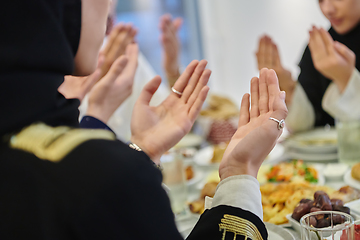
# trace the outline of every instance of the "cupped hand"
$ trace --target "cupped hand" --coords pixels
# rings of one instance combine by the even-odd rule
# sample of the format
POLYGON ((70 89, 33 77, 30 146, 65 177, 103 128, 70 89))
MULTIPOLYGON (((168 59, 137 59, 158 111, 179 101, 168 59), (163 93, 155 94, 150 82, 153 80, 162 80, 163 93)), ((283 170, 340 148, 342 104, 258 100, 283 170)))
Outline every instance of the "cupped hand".
POLYGON ((205 100, 209 89, 207 84, 212 71, 205 69, 207 63, 205 60, 199 62, 194 59, 188 66, 175 83, 174 88, 183 94, 181 96, 173 92, 157 107, 149 106, 149 102, 159 86, 162 79, 158 76, 151 80, 144 88, 134 107, 131 124, 131 133, 132 131, 131 141, 139 146, 155 163, 159 163, 161 155, 167 151, 177 143, 189 132, 195 120, 198 115, 205 100))
POLYGON ((353 71, 355 68, 355 63, 356 57, 354 53, 342 43, 334 41, 329 33, 322 28, 313 27, 310 32, 309 47, 314 65, 317 70, 326 77, 332 80, 338 87, 341 93, 345 89, 353 71))
POLYGON ((182 18, 171 19, 173 17, 169 14, 165 14, 160 18, 160 22, 159 27, 161 32, 160 39, 161 44, 163 48, 163 66, 167 77, 169 82, 170 87, 172 87, 177 79, 178 79, 180 75, 179 68, 180 67, 179 62, 180 42, 178 36, 178 32, 183 22, 182 18))
POLYGON ((86 115, 92 116, 106 123, 115 111, 132 93, 133 82, 137 67, 138 54, 139 50, 137 44, 131 44, 127 47, 125 55, 120 56, 112 65, 109 71, 92 89, 89 94, 89 101, 86 115))
POLYGON ((268 118, 272 117, 279 120, 287 118, 287 109, 285 103, 285 92, 280 91, 276 74, 273 70, 261 69, 259 78, 255 77, 251 80, 251 95, 245 93, 241 103, 240 114, 237 131, 233 136, 225 152, 219 168, 219 175, 222 181, 229 176, 240 175, 250 175, 256 178, 259 169, 263 161, 273 148, 282 131, 278 129, 278 123, 268 118), (251 104, 249 98, 251 96, 251 104))
POLYGON ((85 96, 100 79, 102 74, 101 66, 102 66, 104 60, 101 56, 98 61, 98 66, 96 70, 91 75, 83 77, 79 77, 70 75, 65 76, 64 81, 60 86, 58 90, 65 98, 70 99, 76 98, 80 100, 81 103, 85 96))
POLYGON ((120 56, 125 54, 125 51, 128 45, 134 42, 135 37, 137 33, 137 29, 136 29, 130 24, 126 24, 120 23, 114 27, 110 33, 104 48, 100 51, 100 56, 103 56, 104 60, 104 64, 102 66, 102 77, 106 75, 112 65, 120 56))

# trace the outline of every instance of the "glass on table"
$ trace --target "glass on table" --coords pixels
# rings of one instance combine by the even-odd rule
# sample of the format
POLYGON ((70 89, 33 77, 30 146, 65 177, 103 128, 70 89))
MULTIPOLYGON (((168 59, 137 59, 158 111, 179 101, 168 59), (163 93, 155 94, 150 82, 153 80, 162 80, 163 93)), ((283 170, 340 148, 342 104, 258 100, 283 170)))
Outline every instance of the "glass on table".
POLYGON ((338 157, 340 163, 344 163, 351 166, 360 161, 360 120, 342 120, 336 119, 336 128, 338 136, 338 157))
POLYGON ((165 188, 166 189, 171 202, 171 206, 174 213, 176 217, 187 216, 187 187, 184 167, 183 160, 182 156, 178 153, 174 151, 175 152, 170 152, 163 155, 160 160, 163 168, 163 183, 166 185, 165 188))
POLYGON ((346 213, 335 211, 317 211, 304 215, 300 220, 301 230, 301 234, 302 240, 354 240, 354 220, 352 216, 346 213))

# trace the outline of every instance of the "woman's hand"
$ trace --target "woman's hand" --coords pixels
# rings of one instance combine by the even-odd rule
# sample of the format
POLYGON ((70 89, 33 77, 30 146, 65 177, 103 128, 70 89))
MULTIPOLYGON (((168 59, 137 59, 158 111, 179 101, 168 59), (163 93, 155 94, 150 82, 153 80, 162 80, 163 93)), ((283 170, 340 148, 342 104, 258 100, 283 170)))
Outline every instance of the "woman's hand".
POLYGON ((163 48, 163 65, 170 87, 172 87, 180 75, 179 68, 180 66, 179 61, 180 43, 178 37, 178 32, 182 24, 182 18, 177 18, 173 20, 170 14, 166 14, 160 18, 160 30, 161 32, 160 41, 163 48))
POLYGON ((126 49, 129 44, 134 43, 136 34, 137 34, 137 30, 130 24, 124 24, 120 23, 114 27, 110 33, 105 46, 101 51, 100 54, 104 59, 104 62, 102 66, 102 77, 106 75, 109 70, 116 59, 125 54, 126 49))
POLYGON ((159 163, 161 155, 167 151, 177 143, 189 132, 195 120, 198 115, 205 100, 209 89, 207 84, 212 71, 205 69, 207 62, 204 60, 199 62, 194 59, 188 66, 184 72, 175 83, 174 88, 183 95, 172 92, 160 105, 155 107, 149 106, 149 102, 161 83, 161 78, 157 76, 146 84, 141 94, 134 107, 131 124, 131 130, 132 134, 131 141, 139 146, 155 163, 159 163))
POLYGON ((272 40, 269 36, 265 35, 259 39, 259 44, 258 49, 256 53, 258 68, 260 70, 263 68, 274 69, 278 77, 280 89, 286 92, 287 97, 286 98, 286 103, 290 104, 292 99, 292 95, 296 84, 296 82, 292 79, 290 71, 289 71, 282 66, 277 46, 272 40))
POLYGON ((219 175, 222 180, 230 176, 247 174, 256 178, 259 169, 263 161, 273 148, 278 138, 282 134, 282 129, 278 129, 278 123, 268 118, 272 117, 279 120, 285 119, 287 115, 287 109, 285 103, 285 92, 280 92, 277 76, 273 70, 265 69, 261 69, 259 78, 255 77, 251 79, 251 105, 248 93, 243 96, 240 111, 240 116, 238 125, 238 129, 232 138, 225 152, 219 168, 219 175))
POLYGON ((70 75, 65 76, 64 81, 60 86, 58 90, 65 98, 70 99, 76 98, 80 100, 81 103, 85 96, 100 79, 102 75, 101 66, 103 62, 103 58, 100 57, 98 61, 98 66, 96 70, 91 75, 83 77, 79 77, 70 75))
POLYGON ((86 115, 92 116, 106 123, 118 107, 131 95, 135 73, 136 73, 138 56, 138 48, 137 44, 129 44, 126 50, 126 53, 115 61, 108 72, 92 89, 89 94, 89 103, 86 115))
POLYGON ((340 92, 343 92, 346 87, 348 82, 355 67, 355 63, 356 57, 354 53, 342 43, 334 41, 333 40, 329 33, 322 28, 313 27, 313 29, 309 32, 310 34, 309 47, 314 65, 317 70, 326 77, 332 80, 338 87, 340 92))

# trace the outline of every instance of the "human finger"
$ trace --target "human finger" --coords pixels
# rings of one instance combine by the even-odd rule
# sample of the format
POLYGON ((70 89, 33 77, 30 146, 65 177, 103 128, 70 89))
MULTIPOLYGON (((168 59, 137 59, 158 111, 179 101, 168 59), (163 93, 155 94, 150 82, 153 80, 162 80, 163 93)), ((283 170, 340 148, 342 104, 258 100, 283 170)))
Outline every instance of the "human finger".
POLYGON ((111 59, 115 59, 124 53, 127 45, 132 41, 130 31, 132 30, 132 26, 129 24, 128 24, 124 26, 123 30, 119 32, 119 33, 115 39, 109 52, 108 53, 108 58, 111 59))
POLYGON ((264 40, 265 42, 265 36, 261 37, 259 41, 258 50, 256 54, 257 58, 258 68, 259 70, 264 67, 264 56, 265 44, 264 40))
POLYGON ((138 45, 134 43, 127 45, 125 56, 128 58, 128 62, 124 70, 123 69, 123 74, 127 76, 131 76, 135 75, 138 63, 138 51, 139 53, 138 45))
POLYGON ((191 107, 189 113, 189 118, 193 123, 197 117, 198 116, 205 101, 208 93, 209 91, 209 87, 204 85, 197 97, 194 103, 191 107))
POLYGON ((126 56, 122 55, 117 59, 115 61, 112 65, 108 72, 105 76, 101 82, 104 84, 108 84, 111 85, 122 72, 126 66, 128 62, 128 58, 126 56))
POLYGON ((270 37, 266 36, 265 41, 264 55, 264 59, 265 67, 270 68, 274 67, 273 66, 272 51, 272 41, 270 37))
POLYGON ((177 18, 173 20, 173 24, 175 28, 176 31, 178 31, 181 27, 183 23, 183 19, 180 17, 177 18))
POLYGON ((272 43, 272 47, 273 59, 274 66, 277 68, 280 68, 281 66, 281 62, 278 49, 276 44, 274 43, 272 43))
MULTIPOLYGON (((95 72, 88 77, 87 78, 84 84, 84 87, 85 91, 82 97, 86 97, 85 96, 100 79, 101 79, 102 73, 101 69, 96 69, 95 72)), ((82 100, 81 98, 80 101, 82 100)))
POLYGON ((204 70, 200 78, 196 84, 196 85, 195 89, 194 89, 186 103, 189 107, 190 109, 198 97, 199 94, 201 90, 205 86, 206 86, 208 82, 211 75, 211 70, 207 69, 205 70, 204 70))
POLYGON ((285 119, 288 113, 288 111, 285 103, 285 99, 286 95, 284 91, 282 91, 275 97, 274 104, 274 110, 272 114, 271 113, 271 118, 274 118, 269 120, 267 123, 264 124, 270 125, 268 129, 270 129, 275 132, 279 132, 279 136, 281 132, 281 131, 285 125, 284 121, 281 121, 285 119))
POLYGON ((240 112, 239 116, 238 127, 240 127, 247 124, 250 120, 250 115, 249 111, 250 107, 250 94, 247 93, 243 95, 241 103, 240 112))
POLYGON ((205 60, 201 60, 195 69, 191 77, 183 91, 181 98, 186 104, 191 95, 195 90, 202 75, 206 67, 207 63, 207 61, 205 60))
POLYGON ((267 73, 268 69, 264 68, 260 70, 259 81, 259 112, 260 114, 264 114, 268 112, 269 110, 269 100, 268 89, 266 80, 267 76, 267 73))
MULTIPOLYGON (((195 69, 198 66, 199 62, 200 61, 194 60, 186 67, 186 68, 184 72, 181 74, 179 78, 175 83, 173 87, 173 89, 174 89, 182 94, 189 81, 192 76, 195 69)), ((174 94, 178 95, 175 93, 174 93, 174 94)))
POLYGON ((275 99, 278 95, 280 91, 278 79, 275 71, 271 69, 268 72, 267 70, 266 78, 266 82, 268 90, 269 96, 269 100, 268 102, 269 106, 269 110, 272 111, 273 109, 273 104, 275 99))
POLYGON ((139 97, 138 98, 137 102, 143 104, 149 105, 150 102, 152 97, 159 87, 161 83, 161 78, 160 76, 156 76, 144 86, 139 97))
POLYGON ((250 113, 250 119, 253 118, 258 117, 259 115, 259 78, 255 77, 254 76, 251 80, 250 89, 251 94, 250 113))
POLYGON ((312 30, 310 33, 309 47, 311 52, 311 54, 315 59, 316 60, 320 58, 326 57, 327 53, 324 43, 320 34, 317 28, 315 27, 314 26, 312 30))
POLYGON ((111 48, 114 42, 114 41, 119 33, 124 28, 124 24, 122 23, 120 23, 116 25, 110 33, 110 34, 107 39, 107 41, 104 48, 103 48, 101 52, 105 55, 107 55, 111 48))
POLYGON ((325 49, 326 49, 328 54, 333 55, 335 52, 334 46, 334 42, 330 34, 322 28, 320 28, 319 31, 320 37, 321 35, 322 40, 324 43, 325 49))
POLYGON ((337 41, 335 41, 334 46, 336 51, 347 60, 349 61, 347 62, 351 61, 356 58, 356 57, 353 51, 352 51, 345 45, 337 41))

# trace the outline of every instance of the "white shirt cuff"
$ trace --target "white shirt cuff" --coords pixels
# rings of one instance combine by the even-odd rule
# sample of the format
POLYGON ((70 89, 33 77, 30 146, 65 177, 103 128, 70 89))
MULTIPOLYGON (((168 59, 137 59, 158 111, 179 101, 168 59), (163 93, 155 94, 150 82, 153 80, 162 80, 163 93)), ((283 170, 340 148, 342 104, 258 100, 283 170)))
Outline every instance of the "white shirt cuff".
POLYGON ((315 123, 315 114, 314 109, 305 92, 301 85, 302 84, 297 83, 294 90, 292 102, 290 106, 288 106, 288 114, 286 120, 286 125, 290 132, 294 133, 295 132, 303 131, 308 130, 314 127, 315 123))
POLYGON ((238 207, 251 212, 258 216, 262 221, 263 217, 263 213, 261 199, 260 185, 256 178, 249 175, 238 175, 229 177, 219 183, 218 185, 213 199, 206 197, 205 200, 205 209, 209 209, 220 205, 226 205, 234 207, 238 207))
POLYGON ((355 68, 344 91, 341 95, 336 85, 337 84, 332 83, 329 85, 325 93, 322 101, 322 105, 323 109, 329 113, 333 117, 341 120, 352 119, 360 119, 360 109, 358 105, 360 101, 360 93, 359 95, 360 87, 360 72, 355 68))

